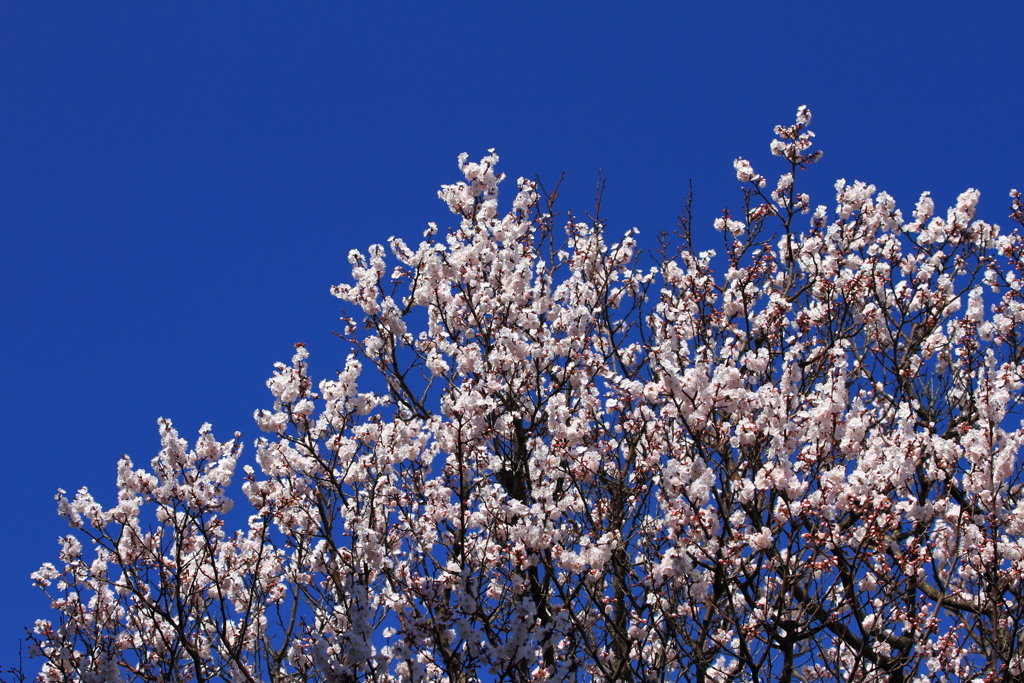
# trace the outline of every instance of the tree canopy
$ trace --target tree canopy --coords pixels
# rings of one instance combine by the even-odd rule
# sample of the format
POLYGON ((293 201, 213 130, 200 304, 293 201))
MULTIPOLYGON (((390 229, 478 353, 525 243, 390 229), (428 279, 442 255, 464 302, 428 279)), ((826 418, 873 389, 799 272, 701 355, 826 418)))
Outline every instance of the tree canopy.
MULTIPOLYGON (((432 225, 418 247, 397 239, 349 254, 352 278, 332 290, 349 307, 340 334, 351 351, 335 378, 310 377, 304 344, 267 381, 275 404, 254 414, 263 436, 245 465, 240 437, 220 443, 207 424, 190 446, 166 419, 159 422, 162 449, 146 469, 124 457, 117 466, 118 502, 105 508, 84 489, 57 502, 74 532, 61 540, 60 565, 47 563, 32 577, 51 597, 56 616, 36 622, 31 638, 43 681, 912 681, 1024 681, 1024 507, 1019 406, 1024 379, 1024 239, 976 217, 979 192, 967 189, 943 217, 927 192, 906 212, 871 184, 837 181, 834 207, 813 204, 798 178, 815 160, 808 108, 799 108, 794 125, 776 127, 771 149, 783 171, 771 184, 743 158, 734 162, 742 203, 716 220, 721 250, 698 250, 688 209, 654 255, 643 254, 634 230, 613 238, 597 212, 588 220, 559 212, 539 182, 521 179, 509 209, 499 206, 498 155, 458 163, 464 179, 439 191, 457 221, 447 232, 432 225), (244 500, 236 509, 228 493, 240 465, 244 500)), ((1013 191, 1011 221, 1024 226, 1021 194, 1013 191)))

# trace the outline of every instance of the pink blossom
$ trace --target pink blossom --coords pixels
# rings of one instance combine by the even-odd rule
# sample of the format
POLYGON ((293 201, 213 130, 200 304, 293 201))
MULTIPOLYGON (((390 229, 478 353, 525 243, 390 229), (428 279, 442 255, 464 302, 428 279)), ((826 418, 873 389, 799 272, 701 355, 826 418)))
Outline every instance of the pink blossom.
MULTIPOLYGON (((806 225, 792 219, 812 209, 801 173, 817 160, 809 110, 800 106, 793 124, 777 126, 770 149, 779 168, 774 191, 743 157, 733 163, 746 200, 708 225, 723 233, 720 252, 696 249, 689 226, 650 264, 650 243, 543 205, 536 182, 520 179, 507 213, 499 200, 498 156, 458 157, 462 178, 438 192, 455 217, 447 232, 431 224, 418 246, 396 239, 349 253, 347 281, 331 291, 350 307, 339 334, 349 344, 333 378, 313 380, 304 343, 268 378, 269 404, 253 413, 262 436, 241 468, 242 515, 228 495, 242 454, 241 436, 220 443, 207 423, 190 444, 167 419, 159 421, 160 449, 145 468, 124 457, 116 464, 116 502, 108 509, 87 490, 55 498, 73 533, 60 540, 59 564, 44 563, 31 578, 49 597, 56 617, 38 621, 30 636, 43 681, 203 679, 376 681, 571 680, 744 680, 776 675, 792 662, 794 680, 992 680, 1018 676, 1024 665, 1014 625, 1024 621, 1024 488, 1019 457, 1024 436, 1017 414, 1024 382, 1024 251, 1019 234, 977 219, 980 194, 968 189, 941 218, 926 192, 906 220, 893 197, 866 182, 836 182, 834 208, 819 204, 806 225)), ((1019 194, 1012 194, 1014 221, 1024 223, 1019 194)))

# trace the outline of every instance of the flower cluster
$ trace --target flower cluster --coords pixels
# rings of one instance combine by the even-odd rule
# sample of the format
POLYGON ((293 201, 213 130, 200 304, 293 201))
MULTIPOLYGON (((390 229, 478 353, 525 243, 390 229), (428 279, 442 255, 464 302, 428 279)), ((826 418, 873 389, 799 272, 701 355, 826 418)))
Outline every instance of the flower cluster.
MULTIPOLYGON (((332 289, 353 313, 343 319, 351 353, 335 379, 314 381, 304 344, 268 380, 274 406, 254 413, 263 436, 240 484, 251 516, 226 527, 240 441, 217 442, 206 424, 192 448, 162 419, 162 449, 148 470, 120 461, 117 505, 105 509, 86 491, 58 495, 58 509, 77 533, 61 540, 60 566, 47 563, 32 577, 50 596, 57 618, 36 623, 31 638, 44 663, 38 680, 422 681, 883 680, 930 681, 1019 680, 1024 674, 1024 486, 1019 459, 1024 433, 1016 417, 1024 381, 1024 240, 976 218, 978 191, 966 191, 942 219, 927 192, 907 219, 890 196, 865 183, 836 183, 835 209, 817 206, 798 188, 799 174, 822 155, 811 150, 810 111, 801 106, 793 126, 779 126, 770 150, 787 163, 773 190, 744 158, 734 163, 746 200, 743 211, 716 219, 724 254, 697 250, 685 224, 681 243, 644 268, 635 230, 614 242, 601 224, 559 219, 534 182, 521 179, 508 214, 499 212, 498 155, 458 163, 465 179, 438 193, 459 222, 441 238, 433 225, 415 249, 398 239, 350 254, 351 280, 332 289), (359 389, 368 370, 378 391, 359 389), (79 538, 93 541, 89 560, 79 538)), ((1024 223, 1019 193, 1013 193, 1013 221, 1024 223)))

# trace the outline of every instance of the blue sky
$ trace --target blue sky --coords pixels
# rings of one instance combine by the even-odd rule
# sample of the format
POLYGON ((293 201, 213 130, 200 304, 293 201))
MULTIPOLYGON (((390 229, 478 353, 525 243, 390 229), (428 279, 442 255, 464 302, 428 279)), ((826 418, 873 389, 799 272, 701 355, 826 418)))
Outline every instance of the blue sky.
POLYGON ((740 197, 731 162, 742 155, 770 179, 782 171, 767 152, 773 125, 792 122, 797 105, 808 104, 824 159, 806 178, 813 203, 833 204, 836 177, 873 182, 907 210, 926 189, 943 209, 968 186, 982 190, 981 217, 1007 226, 1009 188, 1024 188, 1024 90, 1022 86, 1024 2, 646 2, 246 3, 6 2, 0 5, 0 338, 2 349, 0 519, 0 667, 15 663, 22 628, 48 613, 47 602, 27 575, 57 555, 56 537, 68 529, 55 513, 54 490, 87 486, 107 505, 114 500, 115 463, 123 452, 146 465, 158 449, 156 418, 166 416, 189 438, 208 420, 221 440, 240 429, 248 442, 257 435, 251 412, 271 403, 264 383, 274 362, 289 359, 294 342, 307 342, 315 375, 326 376, 342 365, 348 349, 330 334, 342 309, 327 288, 348 278, 347 252, 396 234, 415 244, 429 221, 454 223, 435 191, 459 178, 455 158, 463 150, 476 160, 495 147, 511 188, 521 174, 553 184, 564 170, 562 209, 590 210, 598 171, 608 180, 603 212, 613 233, 637 226, 648 239, 672 227, 693 179, 697 228, 713 246, 712 218, 740 197))

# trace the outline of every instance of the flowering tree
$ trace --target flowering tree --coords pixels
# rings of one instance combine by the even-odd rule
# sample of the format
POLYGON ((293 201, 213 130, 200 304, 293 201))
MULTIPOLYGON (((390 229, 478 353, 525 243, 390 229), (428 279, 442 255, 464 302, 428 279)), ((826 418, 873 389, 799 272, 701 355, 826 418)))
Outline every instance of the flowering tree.
MULTIPOLYGON (((337 378, 314 382, 302 343, 267 383, 276 403, 254 417, 267 436, 255 442, 255 466, 243 465, 241 490, 252 507, 248 522, 225 526, 240 440, 218 442, 207 424, 192 447, 161 419, 162 449, 147 470, 120 460, 117 505, 102 508, 84 488, 70 500, 60 491, 59 510, 77 532, 61 540, 60 567, 48 563, 34 574, 59 616, 36 624, 31 638, 43 681, 746 681, 1024 681, 1024 498, 1017 456, 1024 433, 1013 415, 1024 388, 1024 238, 974 218, 979 193, 968 189, 942 219, 926 192, 908 217, 870 184, 837 182, 836 209, 815 208, 797 186, 797 174, 820 157, 811 147, 810 111, 800 107, 794 126, 778 126, 771 148, 786 167, 774 188, 742 158, 734 164, 744 192, 743 209, 716 219, 723 253, 695 250, 687 213, 652 265, 641 267, 634 231, 611 244, 600 220, 559 219, 536 183, 521 179, 509 213, 499 213, 497 155, 459 165, 466 179, 439 192, 460 222, 440 240, 433 225, 416 249, 397 239, 350 255, 352 281, 333 290, 354 311, 341 334, 353 349, 337 378), (356 381, 372 369, 382 392, 361 391, 356 381)), ((1013 192, 1013 221, 1024 224, 1021 194, 1013 192)))

